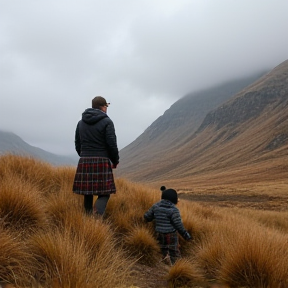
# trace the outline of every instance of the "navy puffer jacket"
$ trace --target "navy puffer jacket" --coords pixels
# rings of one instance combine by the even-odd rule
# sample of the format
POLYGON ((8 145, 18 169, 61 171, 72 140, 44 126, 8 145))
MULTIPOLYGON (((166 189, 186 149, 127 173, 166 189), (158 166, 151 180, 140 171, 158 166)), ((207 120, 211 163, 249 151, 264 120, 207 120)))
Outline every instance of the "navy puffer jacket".
POLYGON ((114 125, 112 121, 107 114, 102 111, 98 109, 88 108, 83 112, 82 116, 82 120, 79 121, 76 128, 75 137, 75 148, 79 156, 84 157, 108 157, 115 166, 119 163, 119 155, 114 125))
POLYGON ((161 233, 170 233, 178 231, 181 236, 186 240, 190 240, 191 236, 186 230, 183 225, 181 218, 180 213, 178 209, 172 202, 168 200, 162 199, 162 200, 153 205, 144 215, 145 220, 149 222, 155 219, 155 231, 161 233))

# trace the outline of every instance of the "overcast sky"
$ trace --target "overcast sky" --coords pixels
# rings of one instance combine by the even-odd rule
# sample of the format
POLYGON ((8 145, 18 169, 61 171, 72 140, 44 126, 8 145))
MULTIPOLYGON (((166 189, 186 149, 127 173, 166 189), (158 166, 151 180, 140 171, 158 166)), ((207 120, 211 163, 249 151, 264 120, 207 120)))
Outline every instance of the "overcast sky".
POLYGON ((104 0, 0 0, 0 129, 13 132, 31 145, 59 154, 74 154, 74 134, 76 125, 85 109, 91 106, 91 99, 100 94, 112 103, 107 112, 115 126, 119 149, 123 148, 134 140, 175 102, 189 92, 196 91, 230 79, 273 68, 288 58, 288 0, 104 0))

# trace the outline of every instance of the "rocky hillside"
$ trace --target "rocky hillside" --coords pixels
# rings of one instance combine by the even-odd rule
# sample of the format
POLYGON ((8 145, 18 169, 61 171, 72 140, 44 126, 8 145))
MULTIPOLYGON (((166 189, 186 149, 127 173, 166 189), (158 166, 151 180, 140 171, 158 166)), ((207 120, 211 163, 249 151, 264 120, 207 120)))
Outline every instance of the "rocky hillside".
POLYGON ((288 61, 285 61, 274 69, 258 79, 245 84, 236 91, 231 91, 219 88, 219 94, 210 90, 204 91, 201 97, 194 95, 187 96, 177 102, 148 128, 139 138, 121 151, 121 161, 116 175, 138 181, 151 182, 167 181, 172 179, 187 181, 196 175, 226 171, 230 169, 235 169, 272 158, 280 158, 287 154, 286 149, 288 137, 288 112, 287 108, 288 94, 288 61), (211 99, 215 100, 212 106, 211 99))
POLYGON ((16 155, 20 155, 27 156, 39 159, 49 163, 53 165, 77 165, 77 158, 68 157, 51 153, 39 148, 30 145, 24 141, 18 136, 11 132, 0 131, 0 155, 8 153, 16 155))
POLYGON ((243 79, 239 79, 221 84, 221 85, 197 92, 191 93, 176 102, 161 116, 150 126, 134 141, 123 149, 121 151, 121 167, 126 167, 126 164, 132 159, 137 156, 141 159, 153 159, 160 152, 164 150, 180 144, 185 143, 187 137, 194 133, 202 122, 208 112, 222 104, 245 87, 252 83, 262 75, 260 74, 243 79))

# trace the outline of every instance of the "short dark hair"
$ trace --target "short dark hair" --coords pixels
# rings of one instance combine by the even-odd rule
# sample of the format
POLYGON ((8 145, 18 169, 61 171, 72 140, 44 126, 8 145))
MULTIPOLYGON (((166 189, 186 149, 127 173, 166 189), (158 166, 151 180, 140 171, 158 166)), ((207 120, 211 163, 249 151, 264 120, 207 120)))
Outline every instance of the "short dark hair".
POLYGON ((92 108, 97 109, 99 109, 100 107, 107 106, 107 108, 110 103, 107 103, 106 99, 101 96, 96 96, 96 97, 92 99, 92 108))

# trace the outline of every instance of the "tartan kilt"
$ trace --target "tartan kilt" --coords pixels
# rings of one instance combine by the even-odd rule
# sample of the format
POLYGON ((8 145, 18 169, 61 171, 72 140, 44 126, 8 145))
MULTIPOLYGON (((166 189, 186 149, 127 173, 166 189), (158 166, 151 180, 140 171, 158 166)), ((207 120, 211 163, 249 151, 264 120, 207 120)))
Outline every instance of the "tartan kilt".
POLYGON ((111 163, 109 158, 103 157, 81 157, 78 162, 76 173, 74 179, 73 188, 73 192, 77 194, 86 195, 108 195, 116 193, 116 189, 112 170, 111 163))
POLYGON ((173 232, 169 233, 158 233, 157 238, 159 244, 161 249, 166 249, 178 251, 179 249, 178 235, 177 232, 173 232))

